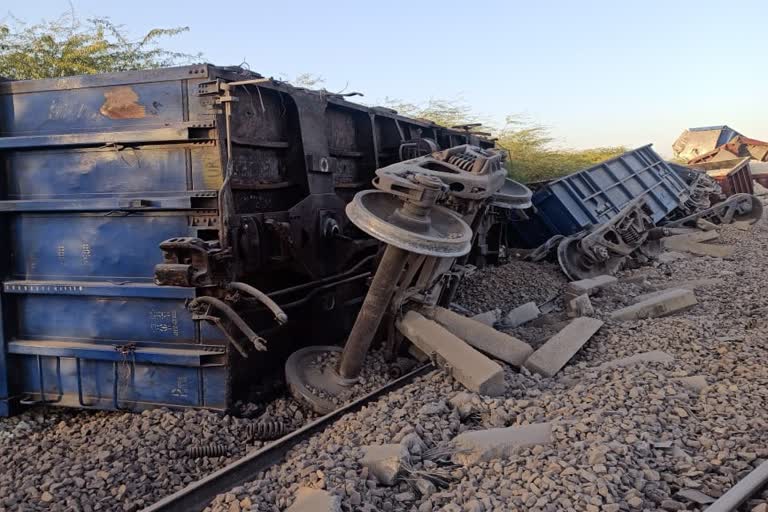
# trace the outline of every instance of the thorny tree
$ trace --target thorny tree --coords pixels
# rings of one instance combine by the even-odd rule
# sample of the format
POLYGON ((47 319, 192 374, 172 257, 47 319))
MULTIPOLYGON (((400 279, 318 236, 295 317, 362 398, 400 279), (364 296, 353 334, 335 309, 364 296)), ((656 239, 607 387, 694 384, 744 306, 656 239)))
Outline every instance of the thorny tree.
POLYGON ((200 60, 201 56, 165 50, 159 45, 160 40, 187 31, 189 27, 155 28, 136 40, 131 40, 123 26, 114 24, 109 18, 104 17, 82 20, 71 10, 54 20, 48 20, 32 25, 12 17, 5 21, 0 20, 0 77, 12 79, 35 79, 97 73, 156 68, 200 60))
MULTIPOLYGON (((12 79, 34 79, 162 67, 200 61, 202 56, 166 50, 159 45, 160 40, 188 31, 188 27, 164 28, 153 29, 137 40, 131 40, 123 26, 112 23, 110 19, 104 17, 81 20, 71 11, 54 20, 31 25, 11 17, 9 22, 0 20, 0 77, 12 79)), ((523 181, 532 181, 564 175, 626 151, 624 147, 614 147, 577 150, 558 148, 547 127, 530 123, 519 116, 510 116, 502 130, 485 127, 479 129, 492 131, 498 139, 498 145, 509 151, 508 167, 513 178, 523 181)), ((403 114, 433 121, 444 126, 464 125, 484 121, 461 97, 453 99, 432 98, 422 103, 413 103, 391 98, 386 99, 385 104, 403 114)), ((316 88, 325 83, 324 77, 304 72, 288 82, 300 87, 316 88)))
MULTIPOLYGON (((490 126, 478 127, 482 131, 490 131, 497 140, 497 145, 508 152, 507 164, 511 178, 525 182, 551 179, 577 171, 627 151, 623 146, 582 149, 573 149, 558 147, 557 140, 552 134, 549 127, 532 122, 523 115, 511 115, 506 118, 505 126, 500 130, 490 126)), ((435 122, 445 126, 457 126, 475 123, 484 123, 484 119, 475 113, 472 108, 461 97, 454 99, 431 99, 423 103, 412 103, 390 98, 386 98, 386 105, 405 115, 435 122)))

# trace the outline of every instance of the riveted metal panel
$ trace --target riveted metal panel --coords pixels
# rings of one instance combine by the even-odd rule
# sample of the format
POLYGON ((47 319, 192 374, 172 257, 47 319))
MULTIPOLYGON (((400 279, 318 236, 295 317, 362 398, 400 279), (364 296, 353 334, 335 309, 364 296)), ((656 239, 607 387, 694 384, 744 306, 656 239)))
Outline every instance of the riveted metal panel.
POLYGON ((188 216, 166 213, 126 215, 116 211, 114 214, 26 214, 16 215, 11 226, 11 240, 14 248, 12 274, 16 278, 49 279, 135 281, 151 281, 159 243, 166 239, 191 231, 188 216))
POLYGON ((174 69, 0 84, 0 168, 3 172, 0 194, 3 245, 9 248, 2 264, 4 322, 0 339, 0 414, 7 413, 5 400, 24 398, 80 407, 136 409, 158 405, 226 408, 228 399, 227 348, 222 334, 210 325, 196 329, 184 303, 195 296, 194 289, 163 288, 153 284, 153 268, 159 257, 158 243, 175 236, 215 236, 219 226, 217 195, 223 179, 216 119, 219 111, 212 98, 197 97, 197 84, 211 78, 208 65, 174 69))

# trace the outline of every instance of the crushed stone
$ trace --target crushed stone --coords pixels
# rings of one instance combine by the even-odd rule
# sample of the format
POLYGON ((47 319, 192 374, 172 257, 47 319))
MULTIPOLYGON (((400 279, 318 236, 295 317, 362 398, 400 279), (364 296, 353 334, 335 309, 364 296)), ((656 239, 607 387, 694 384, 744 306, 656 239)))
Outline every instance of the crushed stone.
MULTIPOLYGON (((471 393, 438 369, 355 413, 347 415, 290 451, 283 463, 255 476, 254 480, 230 492, 234 500, 250 499, 250 510, 281 510, 290 505, 299 487, 321 488, 341 498, 343 510, 429 511, 575 510, 579 511, 702 510, 707 506, 684 496, 717 498, 768 457, 764 433, 768 427, 768 349, 763 341, 768 337, 768 295, 763 290, 768 278, 768 227, 764 219, 747 233, 728 226, 721 228, 721 242, 737 246, 735 258, 691 257, 619 273, 620 282, 591 298, 598 318, 606 322, 557 376, 546 378, 505 367, 505 396, 490 398, 471 393), (466 467, 451 463, 454 437, 465 431, 546 423, 552 424, 552 444, 525 447, 503 460, 482 461, 466 467), (696 288, 697 306, 669 317, 618 322, 609 319, 608 314, 671 282, 716 278, 720 280, 696 288), (382 485, 361 466, 362 446, 400 443, 407 438, 408 445, 419 445, 393 486, 382 485), (672 361, 598 368, 604 363, 656 349, 674 356, 672 361), (708 386, 691 389, 684 377, 705 377, 708 386)), ((566 279, 545 265, 516 263, 477 271, 461 289, 457 303, 473 312, 511 308, 531 300, 541 303, 563 288, 566 279)), ((556 329, 559 313, 508 332, 530 340, 556 329)), ((227 494, 217 497, 206 510, 210 512, 228 511, 227 494)), ((765 494, 747 504, 750 509, 766 501, 765 494)))

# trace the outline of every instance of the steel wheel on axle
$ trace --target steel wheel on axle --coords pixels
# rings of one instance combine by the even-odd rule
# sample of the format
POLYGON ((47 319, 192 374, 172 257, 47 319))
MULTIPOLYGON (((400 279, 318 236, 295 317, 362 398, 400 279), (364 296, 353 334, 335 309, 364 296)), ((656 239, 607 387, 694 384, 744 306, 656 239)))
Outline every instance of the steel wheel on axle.
POLYGON ((557 249, 558 261, 563 271, 569 279, 573 281, 592 278, 601 275, 613 275, 620 267, 625 257, 618 256, 610 257, 604 261, 599 261, 589 257, 583 250, 580 243, 581 237, 567 237, 559 244, 557 249))

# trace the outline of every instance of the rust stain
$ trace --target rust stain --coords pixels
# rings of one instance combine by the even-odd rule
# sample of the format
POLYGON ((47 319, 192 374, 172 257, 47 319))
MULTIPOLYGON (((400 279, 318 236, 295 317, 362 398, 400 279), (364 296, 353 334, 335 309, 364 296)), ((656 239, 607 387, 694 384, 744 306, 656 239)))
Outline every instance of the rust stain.
POLYGON ((138 119, 146 117, 146 107, 138 103, 139 98, 135 91, 129 86, 120 86, 109 89, 104 93, 105 101, 100 110, 101 114, 112 119, 138 119))
POLYGON ((210 189, 218 189, 223 182, 220 159, 217 151, 213 148, 208 148, 203 153, 201 161, 202 160, 203 179, 205 188, 210 189))

